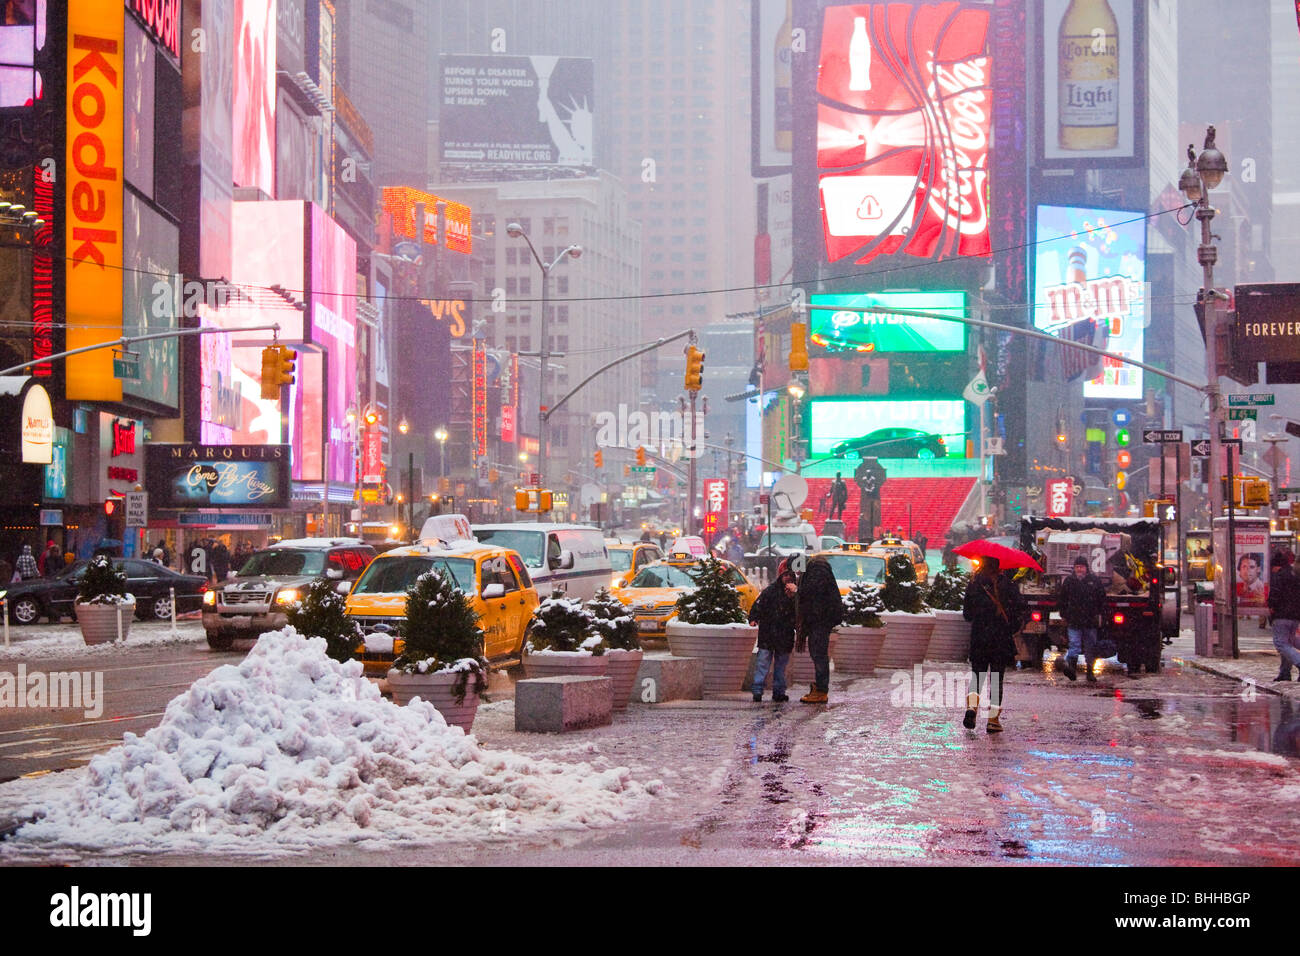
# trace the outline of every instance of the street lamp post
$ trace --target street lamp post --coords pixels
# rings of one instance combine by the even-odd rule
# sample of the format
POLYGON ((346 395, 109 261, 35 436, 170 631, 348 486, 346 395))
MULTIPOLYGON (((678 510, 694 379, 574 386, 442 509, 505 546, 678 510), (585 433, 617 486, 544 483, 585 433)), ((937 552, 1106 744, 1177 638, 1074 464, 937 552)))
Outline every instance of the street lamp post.
MULTIPOLYGON (((1223 508, 1223 492, 1220 481, 1221 457, 1221 398, 1219 385, 1217 328, 1218 300, 1227 297, 1214 289, 1213 268, 1217 260, 1217 249, 1213 242, 1211 223, 1217 212, 1209 202, 1209 191, 1220 185, 1228 168, 1226 159, 1215 145, 1215 126, 1207 127, 1203 151, 1197 156, 1192 145, 1188 146, 1188 166, 1180 176, 1179 189, 1196 208, 1195 215, 1201 224, 1201 237, 1197 258, 1203 269, 1203 284, 1198 294, 1198 305, 1202 314, 1206 345, 1206 393, 1208 401, 1208 420, 1210 435, 1210 454, 1208 471, 1211 512, 1211 527, 1223 508)), ((1221 594, 1216 584, 1216 605, 1227 603, 1234 658, 1238 655, 1235 586, 1235 541, 1230 527, 1227 540, 1226 594, 1221 594)))
POLYGON ((526 243, 532 255, 542 272, 541 289, 541 305, 539 354, 540 363, 538 436, 539 440, 538 468, 544 485, 545 481, 544 469, 547 458, 546 441, 546 428, 548 416, 546 397, 548 362, 550 355, 548 336, 548 282, 550 273, 567 256, 575 259, 581 256, 583 250, 580 245, 572 244, 561 251, 549 265, 543 262, 532 243, 530 238, 519 223, 511 222, 506 225, 507 234, 512 238, 522 238, 526 243))
MULTIPOLYGON (((440 484, 442 479, 446 477, 445 458, 445 445, 448 438, 449 434, 445 427, 439 426, 433 435, 439 444, 439 450, 440 468, 439 472, 440 484)), ((443 490, 439 487, 439 494, 443 490)))

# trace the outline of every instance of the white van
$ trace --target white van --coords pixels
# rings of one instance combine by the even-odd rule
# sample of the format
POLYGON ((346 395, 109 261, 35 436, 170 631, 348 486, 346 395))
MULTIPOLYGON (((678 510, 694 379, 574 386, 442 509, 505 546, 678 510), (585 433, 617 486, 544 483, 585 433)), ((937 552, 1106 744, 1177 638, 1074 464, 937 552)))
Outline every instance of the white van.
POLYGON ((588 601, 602 585, 608 587, 613 572, 603 533, 597 528, 584 525, 519 522, 473 526, 473 533, 480 542, 513 549, 521 556, 542 600, 553 595, 588 601))

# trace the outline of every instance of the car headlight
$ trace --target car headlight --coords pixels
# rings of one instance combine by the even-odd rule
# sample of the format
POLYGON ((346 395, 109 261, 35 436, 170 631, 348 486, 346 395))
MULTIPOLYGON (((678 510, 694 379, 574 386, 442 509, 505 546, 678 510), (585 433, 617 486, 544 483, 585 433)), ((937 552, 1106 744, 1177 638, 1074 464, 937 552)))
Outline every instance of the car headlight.
POLYGON ((7 593, 7 590, 0 590, 0 600, 2 600, 6 597, 7 593))
POLYGON ((206 606, 215 606, 217 602, 217 596, 216 591, 208 590, 203 593, 203 604, 206 606))
POLYGON ((275 597, 275 603, 281 605, 288 605, 297 603, 300 598, 299 591, 294 588, 287 588, 278 591, 275 597))

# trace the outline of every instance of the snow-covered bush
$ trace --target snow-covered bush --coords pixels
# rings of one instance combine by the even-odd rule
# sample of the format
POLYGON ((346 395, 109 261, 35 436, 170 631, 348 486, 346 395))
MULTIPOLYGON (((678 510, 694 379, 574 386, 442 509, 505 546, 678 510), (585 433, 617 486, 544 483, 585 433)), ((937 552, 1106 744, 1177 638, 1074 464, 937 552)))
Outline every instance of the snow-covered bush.
POLYGON ((586 610, 593 616, 596 629, 610 649, 635 651, 641 649, 636 623, 629 608, 612 595, 608 589, 601 587, 586 605, 586 610))
POLYGON ((886 582, 881 592, 881 599, 887 611, 919 614, 926 612, 922 587, 916 582, 916 572, 910 557, 899 551, 889 557, 886 567, 886 582))
POLYGON ((551 651, 556 652, 586 652, 596 656, 602 655, 608 647, 597 627, 596 618, 579 600, 553 596, 542 602, 534 612, 531 620, 527 650, 531 653, 551 651))
POLYGON ((697 585, 694 589, 681 595, 676 604, 678 620, 682 623, 719 625, 746 622, 747 618, 741 606, 739 592, 728 579, 732 573, 730 567, 717 559, 710 557, 702 560, 697 568, 689 573, 697 585))
POLYGON ((845 625, 879 628, 884 626, 879 614, 886 609, 878 589, 869 585, 863 581, 854 581, 844 599, 845 614, 844 621, 845 625))
POLYGON ((407 591, 405 620, 401 627, 401 635, 404 641, 403 653, 394 660, 393 668, 408 673, 426 674, 441 671, 457 671, 460 675, 453 689, 458 703, 463 701, 471 674, 475 680, 475 692, 482 696, 486 689, 486 660, 484 656, 484 635, 479 623, 479 616, 464 593, 441 570, 433 569, 420 575, 407 591))
POLYGON ((933 609, 958 611, 962 610, 966 590, 970 580, 969 573, 957 566, 943 568, 934 578, 925 596, 926 604, 933 609))
POLYGON ((78 599, 79 603, 98 604, 117 604, 130 603, 126 590, 126 572, 114 568, 111 558, 105 555, 96 555, 90 561, 80 581, 78 599))
POLYGON ((290 607, 287 620, 300 634, 323 638, 326 642, 326 652, 330 658, 342 662, 352 660, 363 645, 364 640, 358 624, 344 615, 345 599, 336 589, 337 582, 324 579, 312 581, 304 600, 290 607))

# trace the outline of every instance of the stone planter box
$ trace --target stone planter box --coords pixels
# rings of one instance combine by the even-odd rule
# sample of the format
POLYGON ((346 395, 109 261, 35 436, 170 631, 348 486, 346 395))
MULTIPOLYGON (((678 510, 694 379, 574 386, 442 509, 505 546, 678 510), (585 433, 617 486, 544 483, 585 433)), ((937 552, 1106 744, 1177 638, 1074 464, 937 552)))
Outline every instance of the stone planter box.
POLYGON ((833 663, 835 671, 840 674, 869 675, 873 673, 886 638, 886 627, 872 628, 862 626, 842 625, 837 628, 835 640, 833 644, 833 663))
MULTIPOLYGON (((787 669, 787 683, 792 686, 796 683, 812 683, 814 679, 814 666, 810 655, 806 650, 801 653, 796 651, 792 652, 787 669)), ((832 663, 832 669, 834 669, 834 662, 839 636, 836 632, 832 631, 829 644, 829 653, 832 663)))
POLYGON ((667 639, 673 656, 700 659, 703 669, 703 692, 708 693, 733 693, 741 687, 757 638, 757 627, 744 624, 710 625, 692 625, 674 621, 667 624, 667 639))
POLYGON ((932 632, 926 658, 937 661, 965 661, 969 659, 971 623, 964 620, 961 611, 934 609, 935 626, 932 632))
POLYGON ((134 600, 128 603, 116 604, 96 604, 76 602, 74 606, 76 616, 82 632, 84 641, 88 646, 114 642, 118 637, 119 609, 121 622, 121 637, 125 641, 136 610, 136 604, 134 600))
POLYGON ((611 649, 603 655, 607 662, 606 676, 612 680, 611 695, 612 708, 616 711, 626 710, 633 692, 636 688, 637 677, 644 655, 644 651, 611 649))
POLYGON ((877 660, 877 666, 890 668, 909 667, 920 663, 925 659, 935 622, 933 614, 927 611, 921 614, 912 614, 904 612, 884 612, 879 615, 885 623, 886 636, 877 660))
POLYGON ((471 673, 463 704, 456 703, 453 688, 460 674, 453 672, 437 672, 429 674, 409 674, 395 670, 388 670, 387 679, 395 703, 403 707, 417 696, 422 700, 433 705, 450 725, 458 726, 468 733, 472 726, 480 700, 474 689, 474 678, 471 673))
POLYGON ((609 660, 607 655, 596 656, 584 651, 549 651, 544 653, 524 654, 523 663, 526 677, 530 679, 558 676, 575 676, 598 677, 606 676, 609 660))

